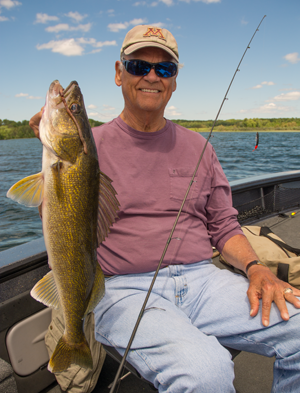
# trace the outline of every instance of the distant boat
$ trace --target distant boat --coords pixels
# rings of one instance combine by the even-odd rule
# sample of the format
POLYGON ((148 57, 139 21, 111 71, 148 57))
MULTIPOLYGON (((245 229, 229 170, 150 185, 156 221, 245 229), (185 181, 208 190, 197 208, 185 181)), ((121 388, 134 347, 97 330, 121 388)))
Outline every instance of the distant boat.
POLYGON ((255 147, 252 151, 256 150, 258 146, 259 142, 259 134, 257 131, 256 136, 256 138, 255 147))

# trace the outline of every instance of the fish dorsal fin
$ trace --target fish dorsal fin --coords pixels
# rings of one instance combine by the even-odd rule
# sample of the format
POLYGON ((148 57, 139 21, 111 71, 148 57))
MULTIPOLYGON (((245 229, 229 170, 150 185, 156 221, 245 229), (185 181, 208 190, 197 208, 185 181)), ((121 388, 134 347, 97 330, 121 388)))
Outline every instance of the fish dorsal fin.
POLYGON ((7 193, 7 197, 15 201, 28 207, 38 207, 42 203, 44 194, 44 179, 42 173, 38 173, 27 177, 19 181, 10 188, 7 193))
POLYGON ((30 293, 33 298, 49 307, 59 310, 60 300, 56 285, 52 271, 49 271, 43 278, 37 282, 33 288, 30 293))
POLYGON ((104 275, 101 268, 99 264, 97 262, 96 267, 96 269, 95 278, 89 303, 86 310, 85 315, 85 316, 89 313, 93 311, 96 306, 103 297, 105 293, 105 282, 104 275))
POLYGON ((116 197, 116 192, 112 185, 112 180, 102 172, 100 170, 100 182, 98 210, 97 236, 98 245, 103 241, 110 231, 110 226, 114 223, 116 218, 118 217, 116 212, 119 210, 119 203, 116 197))

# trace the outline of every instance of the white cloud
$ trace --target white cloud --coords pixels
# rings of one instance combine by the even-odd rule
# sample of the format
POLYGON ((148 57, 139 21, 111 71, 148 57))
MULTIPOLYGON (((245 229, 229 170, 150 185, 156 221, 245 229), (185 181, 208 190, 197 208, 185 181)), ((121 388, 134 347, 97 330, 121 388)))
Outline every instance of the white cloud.
POLYGON ((16 6, 21 5, 23 4, 15 0, 0 0, 0 8, 3 7, 9 10, 10 9, 16 6))
POLYGON ((130 25, 134 25, 134 26, 142 24, 146 22, 146 19, 138 18, 136 18, 129 22, 130 25))
POLYGON ((242 26, 243 25, 247 25, 249 23, 243 18, 241 21, 242 26))
MULTIPOLYGON (((1 8, 4 8, 8 10, 12 9, 12 8, 23 4, 15 0, 0 0, 0 13, 1 15, 1 8)), ((0 15, 0 21, 0 22, 4 22, 9 20, 9 18, 5 16, 0 15)), ((12 19, 14 19, 13 16, 12 19)))
POLYGON ((107 121, 111 120, 119 115, 115 113, 105 113, 91 112, 87 114, 89 118, 93 117, 93 119, 97 118, 98 120, 106 122, 107 121))
POLYGON ((283 93, 279 95, 274 97, 273 100, 276 101, 292 101, 299 100, 300 98, 300 92, 298 91, 294 91, 287 93, 283 93))
POLYGON ((69 39, 59 40, 57 41, 53 40, 47 43, 40 45, 36 45, 37 50, 48 49, 55 53, 59 53, 66 56, 79 56, 84 55, 85 45, 90 45, 98 50, 91 52, 92 53, 96 53, 100 51, 103 46, 113 46, 117 45, 116 41, 110 41, 98 42, 93 38, 86 39, 82 38, 76 39, 73 38, 69 39))
POLYGON ((287 112, 291 110, 291 108, 287 107, 279 106, 274 103, 268 103, 270 104, 266 104, 254 110, 255 112, 262 113, 266 113, 283 112, 287 112))
POLYGON ((117 23, 109 24, 108 27, 110 31, 114 32, 118 32, 120 30, 125 29, 130 25, 126 22, 124 23, 117 23))
POLYGON ((275 83, 271 81, 267 82, 268 81, 266 81, 262 82, 263 83, 257 85, 251 88, 254 89, 259 89, 263 87, 263 85, 271 86, 275 85, 275 83))
POLYGON ((267 82, 268 81, 264 81, 263 83, 262 81, 262 85, 266 85, 271 86, 275 85, 275 83, 271 81, 267 82))
MULTIPOLYGON (((110 120, 118 116, 118 114, 113 112, 117 109, 107 104, 103 104, 103 111, 96 111, 88 113, 88 117, 96 118, 97 119, 105 122, 110 120)), ((91 105, 87 108, 94 109, 97 107, 93 105, 91 105)))
POLYGON ((93 105, 95 104, 91 104, 86 107, 89 109, 94 109, 98 106, 93 105))
POLYGON ((88 16, 86 15, 88 14, 82 15, 81 14, 77 12, 72 12, 72 11, 67 14, 65 14, 65 16, 69 17, 77 22, 79 22, 88 16))
MULTIPOLYGON (((144 1, 137 1, 137 2, 132 5, 135 6, 144 6, 153 7, 158 6, 159 2, 160 1, 155 1, 151 3, 144 1)), ((164 0, 159 0, 162 1, 164 0)), ((164 2, 166 3, 165 0, 164 2)))
POLYGON ((27 93, 19 93, 14 96, 18 98, 22 97, 25 97, 27 99, 43 99, 43 97, 36 96, 32 96, 27 93))
POLYGON ((51 16, 44 13, 37 13, 36 15, 36 19, 35 23, 40 23, 45 24, 51 21, 58 21, 59 19, 59 18, 55 16, 51 16))
POLYGON ((219 3, 222 1, 220 0, 181 0, 179 1, 183 1, 187 3, 190 3, 190 1, 201 2, 208 4, 215 3, 219 3))
POLYGON ((28 96, 27 99, 35 99, 33 100, 38 99, 44 99, 44 97, 36 96, 28 96))
POLYGON ((105 104, 103 106, 105 111, 110 111, 115 110, 115 108, 105 104))
POLYGON ((298 63, 300 61, 299 54, 296 52, 292 53, 291 53, 284 56, 284 60, 285 59, 291 63, 294 64, 298 63))
POLYGON ((141 19, 141 18, 139 19, 133 19, 133 20, 129 22, 119 23, 113 23, 108 25, 108 29, 113 32, 118 32, 127 28, 131 25, 135 26, 141 24, 146 23, 146 19, 141 19))
POLYGON ((84 32, 88 32, 91 28, 92 24, 90 23, 88 23, 84 25, 81 24, 75 27, 74 26, 70 26, 67 24, 59 24, 54 26, 50 26, 45 29, 48 32, 52 32, 57 33, 61 31, 76 31, 80 30, 84 32))
POLYGON ((153 23, 150 25, 160 28, 162 28, 166 25, 162 22, 158 22, 157 23, 153 23))
POLYGON ((172 6, 174 4, 173 1, 174 0, 159 0, 168 6, 172 6))
POLYGON ((181 114, 182 113, 178 112, 176 107, 174 106, 170 106, 165 109, 165 115, 168 117, 180 116, 181 114))
POLYGON ((240 110, 239 112, 243 114, 247 113, 251 113, 270 114, 275 114, 281 112, 286 112, 293 111, 296 109, 294 108, 283 106, 279 106, 276 104, 272 102, 261 106, 260 107, 247 110, 240 110))
POLYGON ((45 44, 40 45, 36 45, 38 50, 47 49, 51 49, 51 51, 55 53, 59 53, 66 56, 80 56, 84 53, 84 48, 76 42, 74 38, 70 38, 72 39, 67 39, 56 41, 53 40, 45 44))

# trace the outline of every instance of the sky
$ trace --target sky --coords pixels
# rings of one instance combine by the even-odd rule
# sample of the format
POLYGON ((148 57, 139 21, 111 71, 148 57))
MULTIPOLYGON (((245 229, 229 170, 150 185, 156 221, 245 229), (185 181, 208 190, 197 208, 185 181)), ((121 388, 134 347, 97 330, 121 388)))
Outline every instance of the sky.
POLYGON ((266 15, 251 44, 236 75, 218 119, 271 118, 299 117, 300 99, 300 0, 83 0, 0 0, 0 118, 17 121, 28 120, 44 105, 47 91, 52 81, 58 79, 64 88, 73 80, 77 81, 83 94, 88 116, 93 119, 106 122, 121 114, 124 103, 121 90, 114 82, 115 61, 119 59, 121 45, 126 34, 131 28, 139 24, 150 24, 170 30, 176 39, 179 47, 179 60, 182 65, 177 80, 177 89, 166 107, 165 116, 170 119, 204 120, 215 119, 231 80, 243 54, 260 21, 266 15))

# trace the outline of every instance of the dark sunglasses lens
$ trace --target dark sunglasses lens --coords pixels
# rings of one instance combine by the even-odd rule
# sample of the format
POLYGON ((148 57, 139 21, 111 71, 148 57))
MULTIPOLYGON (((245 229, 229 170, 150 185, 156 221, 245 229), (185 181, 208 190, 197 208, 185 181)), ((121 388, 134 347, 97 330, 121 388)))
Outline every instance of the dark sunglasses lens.
MULTIPOLYGON (((124 64, 127 71, 128 72, 133 75, 138 76, 143 76, 147 75, 150 71, 152 67, 153 66, 149 63, 144 61, 138 60, 126 60, 122 63, 124 64)), ((160 62, 155 65, 155 71, 158 76, 163 78, 167 78, 175 76, 177 72, 177 64, 170 62, 160 62)))
POLYGON ((130 74, 138 76, 143 76, 147 75, 150 71, 151 67, 149 63, 142 61, 138 61, 134 60, 132 61, 128 61, 126 64, 126 69, 130 74))
POLYGON ((155 67, 155 70, 156 74, 160 77, 166 78, 175 76, 177 71, 177 66, 175 63, 169 62, 160 62, 162 63, 158 63, 155 67))

